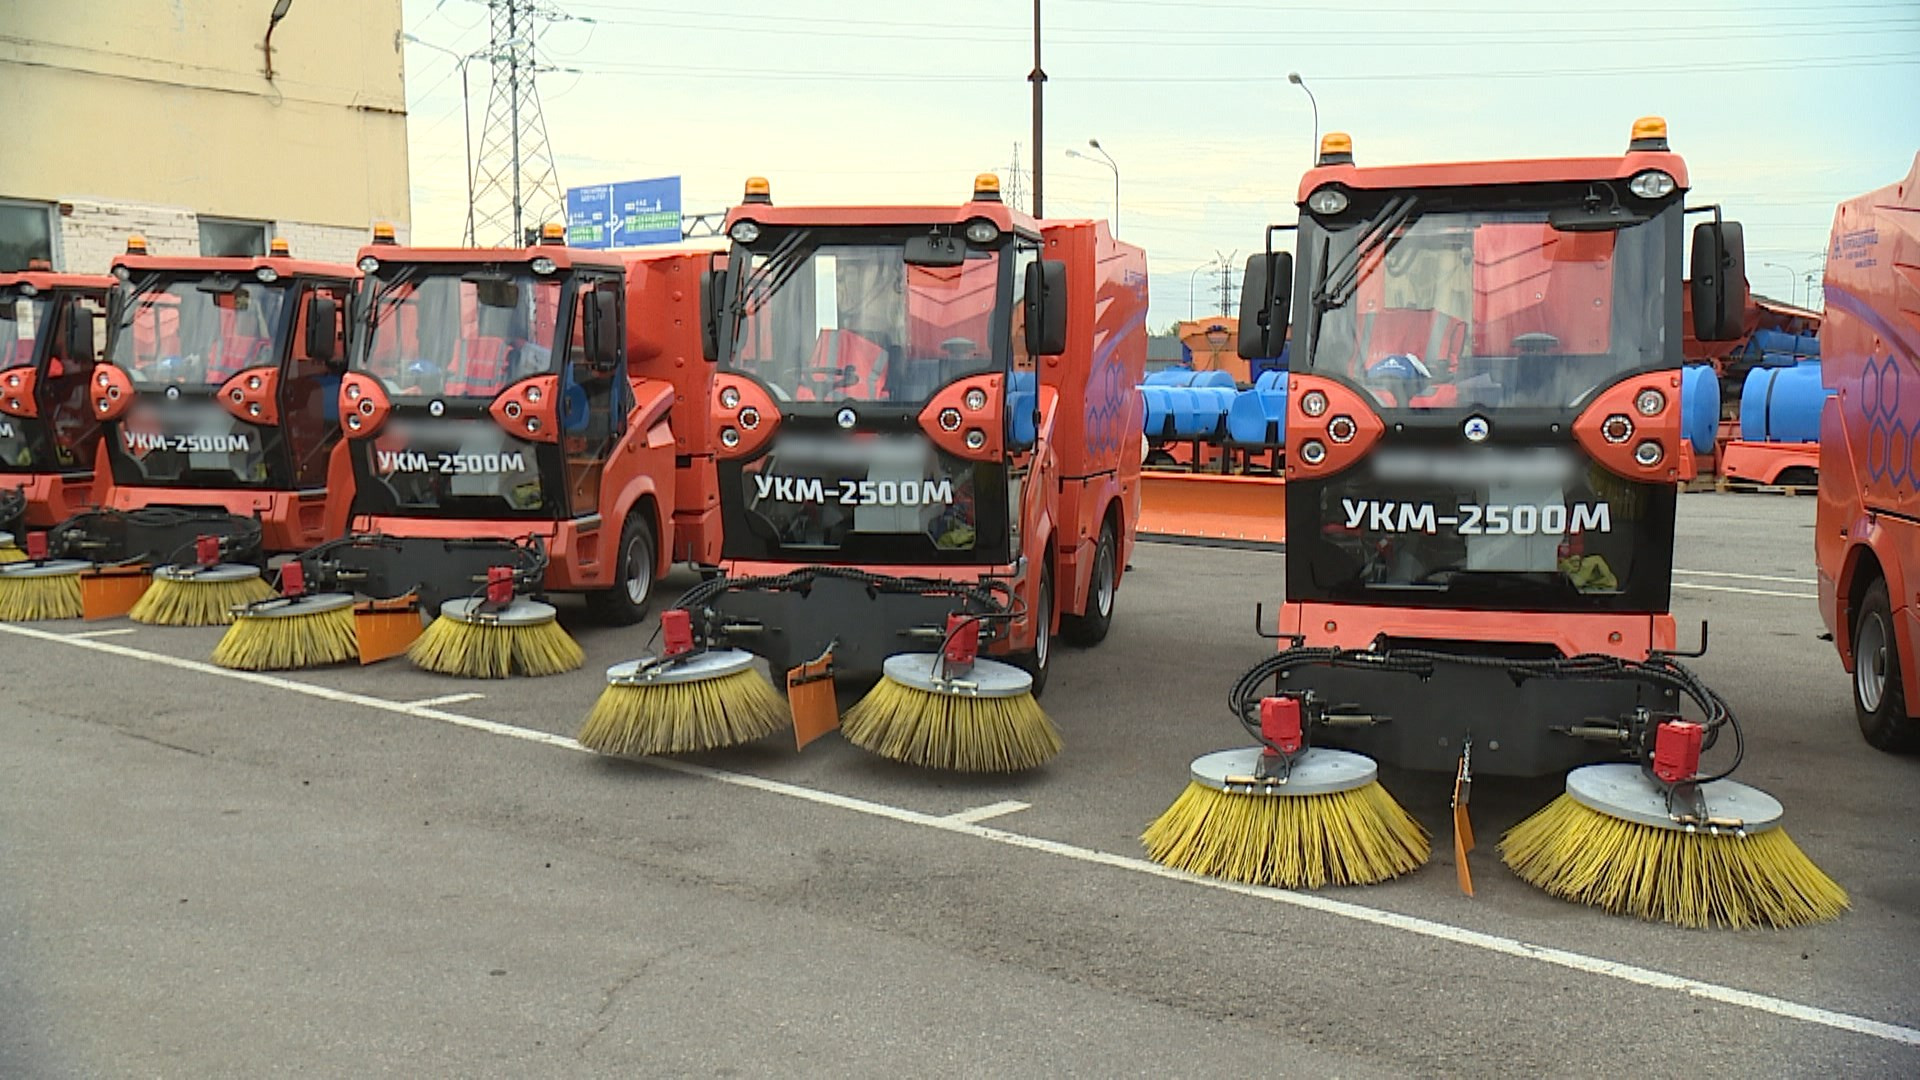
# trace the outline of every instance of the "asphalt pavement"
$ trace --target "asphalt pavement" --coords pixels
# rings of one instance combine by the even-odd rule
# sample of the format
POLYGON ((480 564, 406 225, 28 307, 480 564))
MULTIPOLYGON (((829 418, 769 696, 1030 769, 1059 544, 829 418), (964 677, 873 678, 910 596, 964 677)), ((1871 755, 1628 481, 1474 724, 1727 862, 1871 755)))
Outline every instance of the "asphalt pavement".
POLYGON ((1749 733, 1743 779, 1781 798, 1792 837, 1852 894, 1853 909, 1835 924, 1784 932, 1696 932, 1626 920, 1552 899, 1511 876, 1491 852, 1497 835, 1557 794, 1556 782, 1476 785, 1475 898, 1455 888, 1444 776, 1388 776, 1392 791, 1441 839, 1429 867, 1385 886, 1304 894, 1219 887, 1152 868, 1137 835, 1180 792, 1191 757, 1242 741, 1222 702, 1232 678, 1273 646, 1253 634, 1253 603, 1281 598, 1280 553, 1143 544, 1103 646, 1060 652, 1044 702, 1068 741, 1055 763, 1019 778, 957 778, 891 765, 830 736, 800 752, 778 740, 664 765, 602 761, 570 743, 608 665, 642 650, 648 631, 599 629, 572 604, 562 614, 589 652, 587 671, 551 679, 474 682, 425 674, 402 662, 259 678, 206 666, 217 632, 71 622, 0 628, 0 1076, 1091 1075, 1913 1075, 1920 1072, 1920 759, 1884 756, 1859 739, 1844 676, 1813 605, 1811 498, 1701 494, 1683 497, 1674 607, 1685 639, 1708 618, 1712 649, 1693 666, 1728 697, 1749 733))

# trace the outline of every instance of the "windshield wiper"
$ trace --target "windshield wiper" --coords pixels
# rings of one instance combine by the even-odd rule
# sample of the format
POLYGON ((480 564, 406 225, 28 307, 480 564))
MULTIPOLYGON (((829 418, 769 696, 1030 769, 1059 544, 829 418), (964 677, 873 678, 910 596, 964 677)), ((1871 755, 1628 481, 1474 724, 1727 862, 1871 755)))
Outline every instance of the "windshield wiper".
POLYGON ((1360 279, 1362 268, 1378 249, 1383 255, 1399 240, 1399 231, 1413 216, 1418 203, 1414 196, 1406 195, 1391 199, 1367 226, 1366 230, 1354 246, 1335 263, 1324 270, 1321 284, 1311 299, 1315 307, 1322 311, 1345 304, 1350 298, 1360 279))

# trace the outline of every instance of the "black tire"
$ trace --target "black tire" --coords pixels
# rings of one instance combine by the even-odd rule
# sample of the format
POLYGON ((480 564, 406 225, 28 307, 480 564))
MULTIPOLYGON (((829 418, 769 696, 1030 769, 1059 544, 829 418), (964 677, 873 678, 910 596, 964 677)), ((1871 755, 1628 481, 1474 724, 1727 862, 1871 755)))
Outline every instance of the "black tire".
POLYGON ((653 524, 643 510, 637 508, 630 512, 623 524, 615 568, 616 582, 612 587, 587 594, 588 606, 598 620, 612 626, 630 626, 639 623, 645 616, 656 581, 655 564, 657 545, 653 524))
POLYGON ((1119 564, 1118 539, 1111 522, 1103 524, 1094 555, 1094 564, 1088 591, 1086 611, 1079 615, 1063 615, 1061 621, 1062 638, 1075 645, 1085 647, 1096 645, 1105 639, 1110 629, 1117 595, 1117 581, 1119 564))
POLYGON ((1875 748, 1892 753, 1912 753, 1920 750, 1920 723, 1908 716, 1891 616, 1888 590, 1884 580, 1876 580, 1868 589, 1855 615, 1852 636, 1855 653, 1854 700, 1858 724, 1867 743, 1875 748))
POLYGON ((1043 693, 1050 670, 1053 653, 1051 623, 1055 592, 1052 567, 1048 565, 1043 570, 1034 615, 1036 619, 1036 647, 1032 650, 1016 655, 1014 662, 1033 678, 1032 693, 1037 697, 1043 693))

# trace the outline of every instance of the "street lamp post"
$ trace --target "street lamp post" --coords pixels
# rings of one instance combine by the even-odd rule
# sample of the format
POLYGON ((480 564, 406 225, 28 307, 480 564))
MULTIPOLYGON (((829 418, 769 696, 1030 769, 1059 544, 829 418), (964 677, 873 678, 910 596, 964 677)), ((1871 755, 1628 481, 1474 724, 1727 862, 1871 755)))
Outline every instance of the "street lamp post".
POLYGON ((447 55, 453 59, 459 72, 461 81, 463 110, 463 132, 466 161, 467 205, 465 236, 465 246, 474 247, 475 239, 474 204, 475 167, 472 149, 468 65, 472 60, 488 54, 488 50, 480 50, 462 55, 451 50, 425 41, 411 34, 402 34, 404 40, 447 55))
POLYGON ((1194 288, 1197 274, 1203 270, 1211 269, 1214 264, 1204 264, 1197 267, 1190 275, 1190 288, 1189 292, 1190 308, 1189 321, 1196 319, 1194 300, 1194 288))
POLYGON ((1113 225, 1113 232, 1117 236, 1119 231, 1120 209, 1120 175, 1117 165, 1100 145, 1097 139, 1089 139, 1089 146, 1099 152, 1101 156, 1096 158, 1070 148, 1065 152, 1068 157, 1103 164, 1113 172, 1115 187, 1113 225))
POLYGON ((1782 264, 1771 262, 1762 262, 1764 267, 1780 269, 1789 274, 1790 288, 1789 302, 1797 305, 1798 274, 1794 269, 1782 264))
POLYGON ((1288 82, 1299 87, 1307 94, 1312 108, 1313 124, 1313 143, 1314 153, 1317 157, 1320 139, 1319 134, 1319 123, 1316 99, 1298 72, 1288 72, 1288 82))

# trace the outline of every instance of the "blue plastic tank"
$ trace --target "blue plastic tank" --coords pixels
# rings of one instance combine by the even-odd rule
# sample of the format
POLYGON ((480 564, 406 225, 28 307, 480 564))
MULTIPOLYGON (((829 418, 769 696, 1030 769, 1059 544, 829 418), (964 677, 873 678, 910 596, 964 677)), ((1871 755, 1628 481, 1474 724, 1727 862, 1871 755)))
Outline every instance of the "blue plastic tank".
POLYGON ((1818 442, 1821 413, 1830 391, 1822 385, 1820 361, 1804 361, 1791 367, 1758 367, 1749 373, 1743 389, 1741 401, 1741 438, 1747 441, 1801 443, 1818 442))
POLYGON ((1713 452, 1715 448, 1721 401, 1719 380, 1711 365, 1686 365, 1683 370, 1680 405, 1683 437, 1690 443, 1695 453, 1704 454, 1713 452))

